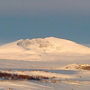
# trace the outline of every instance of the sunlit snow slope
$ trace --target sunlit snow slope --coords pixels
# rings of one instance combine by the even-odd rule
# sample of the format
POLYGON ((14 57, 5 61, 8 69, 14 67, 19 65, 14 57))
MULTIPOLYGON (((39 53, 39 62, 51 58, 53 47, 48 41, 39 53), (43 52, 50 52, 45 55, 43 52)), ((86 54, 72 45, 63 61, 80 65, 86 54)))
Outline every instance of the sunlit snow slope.
POLYGON ((67 56, 67 58, 70 57, 88 56, 86 57, 90 58, 89 56, 90 54, 90 48, 84 46, 76 43, 69 40, 61 39, 62 38, 50 37, 46 37, 48 38, 43 38, 27 39, 22 39, 15 42, 10 43, 5 45, 0 46, 0 59, 7 59, 22 60, 59 60, 63 58, 64 59, 65 57, 65 60, 67 56))

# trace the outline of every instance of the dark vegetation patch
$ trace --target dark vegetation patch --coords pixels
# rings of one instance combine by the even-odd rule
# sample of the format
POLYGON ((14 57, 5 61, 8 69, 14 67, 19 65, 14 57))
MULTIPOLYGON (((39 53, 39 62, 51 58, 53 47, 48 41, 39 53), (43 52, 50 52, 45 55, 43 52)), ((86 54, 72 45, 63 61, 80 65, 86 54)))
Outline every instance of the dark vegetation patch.
POLYGON ((81 66, 80 69, 86 70, 90 70, 90 66, 81 66))
POLYGON ((24 75, 14 74, 10 73, 0 72, 0 78, 6 80, 36 80, 49 79, 48 77, 40 76, 34 76, 24 75))

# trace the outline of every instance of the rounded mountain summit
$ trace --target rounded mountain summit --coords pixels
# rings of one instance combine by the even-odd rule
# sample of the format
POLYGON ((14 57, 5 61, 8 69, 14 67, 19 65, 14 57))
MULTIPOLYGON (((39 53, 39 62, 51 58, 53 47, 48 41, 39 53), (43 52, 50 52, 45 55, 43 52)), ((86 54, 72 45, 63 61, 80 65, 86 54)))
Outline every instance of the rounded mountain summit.
POLYGON ((59 60, 68 59, 70 60, 74 58, 75 60, 75 58, 78 59, 82 57, 86 57, 85 58, 87 57, 89 60, 90 56, 90 48, 87 47, 79 44, 75 42, 69 40, 53 37, 46 37, 48 38, 43 38, 27 39, 23 39, 13 42, 0 46, 0 59, 18 60, 44 60, 44 61, 47 60, 59 60))

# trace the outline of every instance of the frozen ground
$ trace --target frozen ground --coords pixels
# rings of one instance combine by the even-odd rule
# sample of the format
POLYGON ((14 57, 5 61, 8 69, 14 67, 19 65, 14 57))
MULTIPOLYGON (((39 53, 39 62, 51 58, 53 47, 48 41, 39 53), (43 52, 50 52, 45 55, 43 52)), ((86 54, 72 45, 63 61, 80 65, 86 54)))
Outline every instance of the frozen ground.
POLYGON ((24 39, 9 43, 9 44, 4 45, 0 46, 0 90, 90 90, 90 48, 68 40, 52 37, 48 37, 46 38, 28 39, 24 39))
POLYGON ((47 64, 44 62, 39 62, 25 61, 9 60, 0 60, 0 72, 4 72, 13 74, 24 75, 41 76, 45 76, 49 77, 49 79, 33 80, 4 80, 6 79, 2 80, 1 78, 0 83, 0 90, 9 90, 10 87, 10 90, 89 90, 90 88, 90 71, 88 70, 84 70, 75 68, 76 65, 77 67, 77 64, 70 65, 66 65, 62 64, 61 66, 58 65, 61 65, 53 62, 47 64), (55 67, 58 66, 56 67, 58 68, 50 67, 54 65, 55 67))

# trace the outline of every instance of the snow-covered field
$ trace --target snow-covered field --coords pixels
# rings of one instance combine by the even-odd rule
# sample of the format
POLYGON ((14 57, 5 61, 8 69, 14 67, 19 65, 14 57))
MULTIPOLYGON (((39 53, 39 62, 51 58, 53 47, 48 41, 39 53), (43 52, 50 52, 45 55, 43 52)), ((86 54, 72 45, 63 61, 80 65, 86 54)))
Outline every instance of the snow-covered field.
MULTIPOLYGON (((64 66, 57 68, 51 68, 51 65, 50 67, 42 62, 39 63, 39 61, 35 65, 35 62, 29 61, 25 61, 9 60, 0 60, 0 72, 7 73, 14 75, 14 74, 19 75, 26 75, 36 77, 48 77, 48 79, 46 79, 40 78, 40 80, 34 79, 36 80, 29 79, 31 80, 23 79, 18 79, 14 80, 9 78, 10 79, 1 78, 0 83, 0 90, 9 90, 10 87, 11 89, 12 90, 61 90, 59 89, 64 90, 89 90, 90 88, 90 70, 83 70, 83 69, 79 67, 81 66, 76 64, 72 64, 64 66), (20 61, 22 64, 21 66, 21 64, 19 65, 20 61), (40 67, 37 66, 40 65, 40 67), (43 68, 42 66, 43 64, 43 68)), ((82 66, 90 66, 88 65, 80 65, 82 66)))
POLYGON ((0 90, 89 90, 90 88, 90 48, 76 43, 71 41, 57 38, 53 37, 48 37, 50 38, 42 38, 34 39, 28 40, 30 39, 23 40, 19 40, 15 42, 0 46, 0 90))

